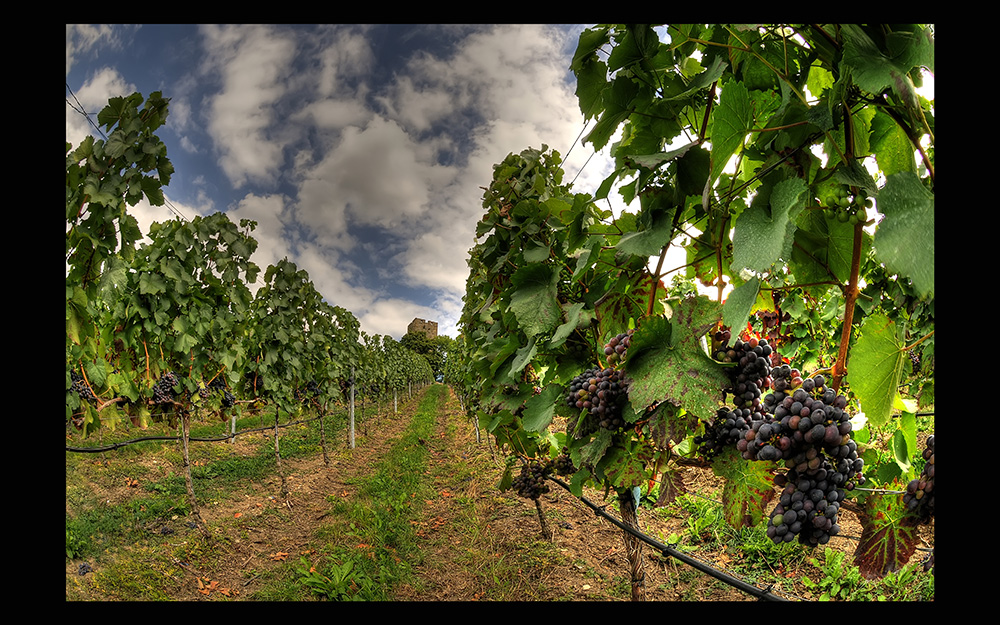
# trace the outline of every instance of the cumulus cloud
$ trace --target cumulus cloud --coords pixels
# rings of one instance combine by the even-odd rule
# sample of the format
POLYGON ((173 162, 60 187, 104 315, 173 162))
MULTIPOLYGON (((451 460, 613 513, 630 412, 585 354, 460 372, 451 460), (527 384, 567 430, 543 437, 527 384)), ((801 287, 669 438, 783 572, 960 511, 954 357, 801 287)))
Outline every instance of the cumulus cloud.
MULTIPOLYGON (((315 286, 334 304, 354 312, 366 332, 400 337, 413 317, 437 320, 440 334, 455 335, 467 276, 467 252, 474 243, 475 225, 482 215, 482 188, 491 183, 494 165, 509 153, 543 145, 565 152, 579 135, 583 122, 568 74, 567 49, 574 35, 551 25, 440 25, 381 27, 333 24, 302 29, 285 25, 248 24, 199 26, 200 63, 171 86, 171 114, 167 127, 177 136, 178 154, 201 159, 209 154, 241 197, 224 202, 234 223, 245 217, 259 222, 253 236, 260 242, 254 260, 262 269, 286 257, 308 272, 315 286), (401 58, 411 37, 432 42, 401 58), (409 300, 415 290, 423 292, 419 302, 409 300)), ((121 96, 137 90, 112 69, 95 74, 81 92, 95 111, 105 104, 111 91, 121 96)), ((67 28, 67 69, 79 53, 114 38, 110 29, 67 28)), ((209 213, 214 207, 206 195, 197 195, 183 207, 191 215, 209 213)), ((67 113, 67 138, 81 137, 91 131, 67 113)), ((206 194, 218 181, 185 181, 184 192, 206 194)), ((589 149, 576 150, 581 161, 589 149)), ((179 158, 170 154, 180 172, 179 158)))
POLYGON ((284 80, 290 73, 290 65, 295 53, 295 42, 291 36, 266 25, 207 25, 202 27, 206 71, 219 73, 222 81, 221 88, 208 102, 209 116, 208 129, 214 140, 222 168, 235 188, 240 188, 249 182, 272 184, 276 181, 283 164, 282 146, 269 131, 277 119, 275 105, 283 96, 285 89, 284 80))

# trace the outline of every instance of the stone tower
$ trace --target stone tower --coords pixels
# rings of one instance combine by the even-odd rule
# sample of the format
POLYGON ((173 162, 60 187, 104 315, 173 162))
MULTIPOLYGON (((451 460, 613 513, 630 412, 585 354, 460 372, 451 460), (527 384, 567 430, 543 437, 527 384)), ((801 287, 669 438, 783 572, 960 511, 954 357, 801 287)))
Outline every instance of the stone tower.
POLYGON ((437 337, 437 332, 438 324, 434 321, 427 321, 423 319, 415 318, 407 327, 407 333, 422 333, 429 339, 433 339, 437 337))

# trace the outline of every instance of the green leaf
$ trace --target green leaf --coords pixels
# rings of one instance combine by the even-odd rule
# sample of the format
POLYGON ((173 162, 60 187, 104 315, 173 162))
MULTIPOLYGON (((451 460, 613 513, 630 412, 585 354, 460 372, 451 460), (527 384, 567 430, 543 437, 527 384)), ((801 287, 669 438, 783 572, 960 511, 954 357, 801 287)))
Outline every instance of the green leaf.
POLYGON ((518 349, 512 362, 508 375, 511 379, 516 379, 517 375, 533 360, 537 352, 536 341, 538 336, 531 336, 527 345, 518 349))
POLYGON ((145 272, 139 278, 139 292, 142 294, 156 295, 166 291, 166 282, 160 274, 145 272))
POLYGON ((712 118, 711 140, 712 144, 712 163, 711 180, 716 180, 728 163, 730 158, 742 144, 752 126, 753 112, 750 95, 746 87, 736 80, 727 83, 722 90, 720 102, 712 118))
POLYGON ((733 289, 727 298, 723 308, 723 325, 732 328, 740 328, 744 327, 755 304, 760 286, 760 278, 752 277, 745 283, 733 289))
POLYGON ((584 139, 585 143, 592 143, 595 150, 602 150, 612 135, 616 132, 621 123, 627 119, 632 111, 633 101, 639 93, 639 86, 629 77, 625 75, 618 75, 611 84, 602 91, 604 112, 597 123, 584 139))
POLYGON ((526 265, 518 269, 510 278, 515 289, 511 297, 510 306, 521 328, 528 337, 552 331, 561 321, 561 310, 557 297, 558 271, 549 266, 537 263, 526 265))
POLYGON ((704 296, 684 298, 675 308, 671 320, 661 317, 647 318, 633 334, 624 367, 630 379, 629 399, 636 412, 642 412, 654 403, 666 401, 685 408, 688 412, 706 419, 714 415, 722 399, 722 390, 730 383, 722 367, 708 356, 701 347, 700 339, 720 319, 722 306, 704 296))
POLYGON ((862 409, 870 421, 877 426, 883 426, 889 421, 898 386, 903 370, 904 352, 895 323, 882 313, 877 313, 866 318, 858 331, 859 336, 852 350, 848 369, 847 380, 852 390, 858 398, 862 409))
POLYGON ((562 345, 572 332, 582 325, 589 324, 593 316, 593 311, 588 310, 584 310, 585 302, 579 302, 565 305, 564 306, 566 322, 560 325, 554 332, 549 344, 550 349, 562 345))
POLYGON ((900 172, 889 177, 878 197, 878 210, 886 216, 879 225, 874 240, 875 253, 891 273, 897 273, 910 279, 921 297, 932 297, 934 292, 934 245, 935 239, 934 194, 928 191, 913 172, 900 172))
POLYGON ((529 240, 522 249, 523 256, 526 262, 531 263, 539 263, 548 259, 550 254, 550 247, 542 242, 534 240, 529 240))
POLYGON ((522 424, 525 430, 532 432, 543 432, 551 422, 555 412, 556 403, 562 399, 563 385, 554 383, 546 386, 540 394, 534 395, 525 403, 525 408, 522 415, 522 424))
POLYGON ((770 210, 756 204, 743 211, 737 219, 733 239, 733 258, 731 269, 734 274, 739 274, 745 269, 753 273, 766 273, 776 263, 790 258, 795 232, 795 219, 804 208, 809 189, 801 178, 788 178, 775 185, 770 194, 770 210))
POLYGON ((907 172, 916 173, 917 169, 913 146, 905 132, 891 116, 879 109, 872 121, 871 148, 875 154, 879 168, 887 179, 898 172, 907 172))
POLYGON ((662 211, 655 214, 653 218, 653 223, 648 229, 627 233, 620 238, 616 248, 621 251, 632 255, 648 257, 659 254, 664 246, 670 242, 673 231, 673 211, 662 211))
POLYGON ((612 72, 655 56, 660 46, 658 37, 654 30, 648 25, 627 25, 625 34, 620 43, 614 47, 608 59, 608 69, 612 72))

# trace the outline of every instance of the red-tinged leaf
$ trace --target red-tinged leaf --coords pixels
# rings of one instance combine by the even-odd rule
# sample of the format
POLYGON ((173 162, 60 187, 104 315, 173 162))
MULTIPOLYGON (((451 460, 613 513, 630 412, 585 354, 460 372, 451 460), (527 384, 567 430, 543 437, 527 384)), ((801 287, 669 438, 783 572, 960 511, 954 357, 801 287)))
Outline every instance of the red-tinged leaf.
POLYGON ((674 502, 679 495, 687 493, 687 489, 684 482, 683 475, 680 471, 669 469, 662 474, 660 484, 659 496, 655 506, 662 507, 674 502))
POLYGON ((854 561, 862 575, 867 579, 878 579, 891 572, 901 569, 909 560, 915 551, 919 541, 917 533, 918 523, 912 515, 906 515, 904 504, 899 496, 868 497, 862 518, 862 534, 854 556, 854 561))
POLYGON ((648 419, 646 427, 649 437, 655 446, 662 449, 667 449, 683 440, 697 427, 698 419, 696 415, 681 410, 669 402, 659 403, 653 410, 647 412, 644 416, 648 419))
POLYGON ((725 480, 722 498, 724 518, 732 528, 749 527, 757 524, 764 518, 765 508, 775 495, 774 490, 772 470, 777 466, 772 462, 758 461, 747 462, 735 448, 729 446, 713 463, 713 471, 725 480))

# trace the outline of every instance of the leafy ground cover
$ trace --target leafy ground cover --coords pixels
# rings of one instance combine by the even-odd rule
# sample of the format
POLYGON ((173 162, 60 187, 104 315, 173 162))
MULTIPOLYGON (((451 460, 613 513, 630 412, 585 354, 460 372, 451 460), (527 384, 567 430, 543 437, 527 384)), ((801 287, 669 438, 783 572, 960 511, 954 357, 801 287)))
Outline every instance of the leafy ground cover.
MULTIPOLYGON (((342 430, 333 437, 329 467, 323 461, 314 424, 285 429, 281 437, 282 464, 291 493, 282 500, 269 432, 241 437, 235 444, 203 443, 192 445, 196 491, 211 539, 188 525, 179 452, 171 445, 151 444, 91 457, 67 453, 66 601, 303 601, 360 599, 402 601, 628 601, 631 593, 622 533, 557 485, 540 500, 554 538, 544 541, 533 503, 495 488, 504 457, 478 438, 447 387, 432 384, 394 413, 369 417, 361 422, 354 450, 342 430)), ((832 549, 808 553, 771 546, 760 530, 735 532, 724 525, 715 496, 721 486, 709 470, 691 466, 686 477, 690 494, 670 509, 640 508, 640 527, 651 536, 789 599, 933 600, 933 578, 919 568, 920 551, 905 570, 875 583, 859 579, 849 562, 859 530, 851 513, 843 515, 844 532, 827 546, 832 549)), ((754 598, 649 548, 644 550, 648 601, 746 601, 754 598)), ((933 547, 933 524, 925 530, 925 545, 933 547)), ((602 493, 587 492, 588 500, 604 504, 602 493)))

